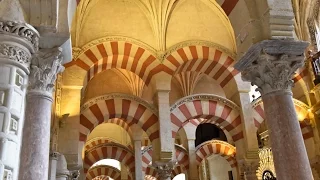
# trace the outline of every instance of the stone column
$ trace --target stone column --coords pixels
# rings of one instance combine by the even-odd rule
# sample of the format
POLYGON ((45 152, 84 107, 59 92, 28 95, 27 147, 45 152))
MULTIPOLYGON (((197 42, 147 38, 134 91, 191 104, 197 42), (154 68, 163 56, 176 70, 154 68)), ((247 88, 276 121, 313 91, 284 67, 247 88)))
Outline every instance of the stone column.
POLYGON ((135 179, 143 179, 144 177, 142 169, 142 162, 141 145, 141 140, 134 140, 135 156, 135 179))
POLYGON ((299 67, 303 66, 304 58, 303 53, 308 44, 304 42, 300 42, 289 40, 265 40, 251 47, 245 55, 235 66, 242 74, 242 79, 249 81, 258 86, 258 90, 260 91, 264 105, 266 120, 268 126, 277 177, 280 180, 312 180, 313 178, 302 135, 292 98, 292 94, 291 90, 293 83, 292 76, 299 67))
POLYGON ((56 176, 57 164, 58 159, 60 154, 57 152, 52 152, 51 154, 50 152, 49 159, 49 176, 48 174, 49 178, 47 179, 52 180, 56 180, 56 176))
POLYGON ((50 135, 50 125, 52 102, 52 92, 57 74, 63 70, 61 54, 62 48, 54 48, 52 49, 44 49, 37 53, 33 59, 32 58, 28 90, 26 101, 27 103, 25 117, 25 123, 23 131, 22 146, 23 151, 21 153, 20 162, 19 180, 48 179, 50 135))
POLYGON ((196 162, 196 155, 195 150, 196 152, 195 145, 195 139, 188 139, 188 144, 189 160, 189 174, 188 178, 191 180, 197 180, 199 179, 198 168, 196 162))
POLYGON ((28 81, 29 68, 32 54, 38 50, 38 46, 39 34, 33 27, 25 23, 19 1, 15 0, 4 0, 0 2, 0 70, 0 180, 16 180, 18 176, 19 162, 19 158, 21 143, 22 129, 24 122, 25 99, 26 89, 26 85, 28 81))
POLYGON ((158 115, 159 121, 159 129, 160 143, 152 143, 153 147, 153 161, 157 161, 159 160, 168 162, 172 160, 172 158, 174 150, 174 140, 172 137, 172 128, 170 113, 170 104, 169 93, 171 89, 171 77, 164 73, 159 73, 153 78, 152 82, 153 88, 156 93, 154 97, 154 100, 158 106, 159 116, 158 115), (156 145, 160 145, 159 150, 156 145))
POLYGON ((247 161, 243 160, 239 162, 239 165, 240 169, 242 175, 243 173, 244 178, 242 179, 247 180, 258 180, 257 175, 257 170, 259 166, 259 161, 258 159, 255 161, 247 161))
POLYGON ((172 172, 176 164, 176 162, 172 161, 167 162, 155 161, 153 164, 153 165, 159 176, 159 180, 171 180, 171 178, 172 172))

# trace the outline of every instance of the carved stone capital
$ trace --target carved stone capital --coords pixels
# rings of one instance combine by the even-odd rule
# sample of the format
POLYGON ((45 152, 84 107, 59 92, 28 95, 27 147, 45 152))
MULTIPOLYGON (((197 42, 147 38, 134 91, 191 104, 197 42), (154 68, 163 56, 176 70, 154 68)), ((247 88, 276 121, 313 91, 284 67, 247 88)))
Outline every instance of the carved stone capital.
POLYGON ((58 160, 58 159, 60 155, 60 153, 56 152, 51 152, 49 155, 50 159, 58 160))
POLYGON ((62 50, 61 48, 53 48, 51 49, 43 49, 36 53, 32 60, 30 69, 29 82, 29 91, 37 91, 49 93, 51 94, 52 93, 56 78, 58 73, 63 72, 64 68, 61 63, 62 63, 62 58, 61 54, 62 50))
POLYGON ((238 62, 235 66, 237 70, 241 71, 243 81, 249 81, 253 84, 258 86, 257 90, 263 95, 268 94, 268 93, 281 90, 290 91, 293 85, 292 77, 296 70, 304 65, 304 52, 308 44, 307 42, 288 40, 266 40, 252 46, 248 51, 238 62))
POLYGON ((177 163, 178 162, 173 161, 165 162, 157 161, 155 162, 154 162, 153 166, 158 174, 160 179, 161 180, 165 180, 171 177, 172 173, 172 172, 174 168, 177 163))
POLYGON ((248 161, 244 160, 239 160, 239 165, 241 172, 243 172, 245 176, 256 176, 257 171, 259 166, 259 161, 258 159, 256 160, 252 160, 248 161))
POLYGON ((20 47, 8 44, 0 44, 0 57, 6 58, 20 63, 25 65, 28 67, 29 67, 31 58, 31 54, 24 49, 20 48, 20 47))
POLYGON ((11 21, 5 21, 0 19, 0 34, 5 34, 18 37, 24 39, 32 45, 34 49, 34 51, 37 51, 39 48, 39 33, 30 25, 26 23, 11 21))

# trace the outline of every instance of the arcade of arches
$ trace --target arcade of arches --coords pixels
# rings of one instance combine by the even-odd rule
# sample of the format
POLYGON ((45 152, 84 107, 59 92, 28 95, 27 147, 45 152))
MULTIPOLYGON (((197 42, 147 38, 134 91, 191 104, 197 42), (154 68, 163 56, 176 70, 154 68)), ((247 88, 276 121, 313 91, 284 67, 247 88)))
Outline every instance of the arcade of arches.
POLYGON ((0 0, 0 180, 171 180, 320 180, 320 70, 320 0, 314 0, 59 0, 0 0))

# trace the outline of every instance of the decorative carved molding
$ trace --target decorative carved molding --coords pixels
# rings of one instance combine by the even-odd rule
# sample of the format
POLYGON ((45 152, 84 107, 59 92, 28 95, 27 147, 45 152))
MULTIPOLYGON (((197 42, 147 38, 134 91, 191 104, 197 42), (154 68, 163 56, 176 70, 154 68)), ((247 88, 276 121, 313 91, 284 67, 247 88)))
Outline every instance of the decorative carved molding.
POLYGON ((282 90, 290 91, 293 85, 292 76, 296 70, 304 65, 304 57, 303 55, 304 51, 308 45, 308 43, 299 41, 283 40, 266 40, 252 46, 248 51, 243 58, 241 58, 235 66, 242 74, 242 80, 249 81, 258 86, 257 90, 263 95, 272 92, 282 90))
POLYGON ((44 49, 35 54, 34 58, 32 60, 31 65, 31 69, 29 77, 29 90, 41 91, 45 92, 52 93, 55 83, 56 78, 58 73, 63 72, 64 68, 62 64, 62 59, 61 55, 62 49, 60 48, 55 48, 51 49, 44 49))
POLYGON ((172 111, 182 104, 196 100, 211 100, 220 102, 230 107, 239 111, 240 109, 240 107, 238 106, 233 102, 232 101, 220 96, 211 94, 193 94, 195 95, 188 96, 183 98, 179 100, 174 104, 171 106, 170 111, 172 111))
POLYGON ((155 161, 152 166, 154 167, 159 176, 160 180, 166 180, 171 177, 172 173, 172 172, 174 168, 177 164, 177 162, 173 161, 166 162, 156 161, 155 161))
POLYGON ((87 101, 87 102, 82 105, 80 111, 82 112, 84 111, 91 106, 102 100, 117 99, 115 98, 124 99, 135 101, 142 104, 143 105, 153 112, 156 115, 158 115, 158 110, 152 105, 140 98, 139 97, 127 94, 117 93, 113 93, 111 94, 110 94, 93 98, 87 101))
POLYGON ((29 66, 31 58, 31 55, 23 49, 17 46, 6 44, 0 44, 0 56, 2 56, 18 62, 26 65, 29 66))
POLYGON ((57 152, 51 152, 49 155, 50 159, 58 160, 58 159, 61 154, 57 152))
POLYGON ((26 23, 22 23, 10 21, 1 21, 0 19, 0 33, 5 34, 13 35, 25 39, 33 45, 35 51, 37 51, 39 48, 39 35, 37 31, 30 25, 26 23))

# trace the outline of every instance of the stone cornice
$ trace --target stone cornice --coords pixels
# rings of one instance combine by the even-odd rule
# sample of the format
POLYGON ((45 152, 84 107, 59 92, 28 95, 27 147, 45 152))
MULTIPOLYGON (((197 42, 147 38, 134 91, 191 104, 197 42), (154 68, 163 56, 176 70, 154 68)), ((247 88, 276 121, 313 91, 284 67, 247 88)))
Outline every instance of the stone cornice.
POLYGON ((290 92, 293 85, 292 77, 296 70, 304 65, 304 57, 303 55, 308 43, 300 41, 284 40, 266 40, 252 46, 244 56, 236 63, 235 68, 241 72, 243 81, 249 81, 258 86, 257 90, 263 95, 272 92, 282 90, 290 92))
POLYGON ((17 22, 11 21, 5 21, 0 19, 0 34, 5 34, 14 36, 19 37, 26 40, 27 41, 33 46, 35 52, 36 51, 39 49, 39 38, 40 36, 38 32, 30 25, 26 23, 17 22))
POLYGON ((178 107, 183 104, 187 102, 190 102, 196 100, 211 100, 219 102, 224 104, 230 107, 239 111, 240 111, 240 107, 233 102, 232 101, 220 96, 211 94, 196 94, 188 96, 187 96, 179 100, 170 107, 170 110, 171 112, 178 107))
POLYGON ((28 86, 29 91, 33 91, 49 93, 51 94, 53 90, 57 76, 58 73, 63 72, 64 68, 61 63, 62 63, 62 59, 61 55, 62 49, 60 48, 54 48, 52 49, 43 49, 36 53, 31 63, 31 68, 29 78, 29 88, 28 86))

